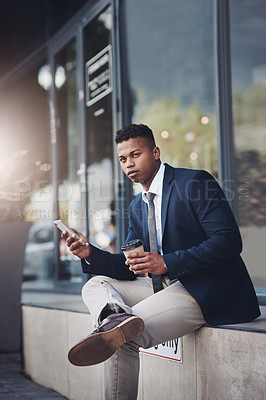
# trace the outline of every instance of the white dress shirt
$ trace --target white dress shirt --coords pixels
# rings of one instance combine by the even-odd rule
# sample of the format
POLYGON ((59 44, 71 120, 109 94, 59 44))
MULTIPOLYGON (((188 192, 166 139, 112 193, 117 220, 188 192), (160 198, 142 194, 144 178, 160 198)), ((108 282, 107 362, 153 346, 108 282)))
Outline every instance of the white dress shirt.
MULTIPOLYGON (((161 163, 160 167, 152 182, 148 191, 154 194, 155 194, 153 201, 154 202, 155 210, 155 217, 156 227, 157 237, 158 247, 160 254, 164 254, 162 252, 162 236, 161 213, 162 198, 163 182, 165 168, 165 164, 161 163)), ((144 190, 142 190, 142 198, 144 202, 148 203, 146 193, 148 193, 144 190)))

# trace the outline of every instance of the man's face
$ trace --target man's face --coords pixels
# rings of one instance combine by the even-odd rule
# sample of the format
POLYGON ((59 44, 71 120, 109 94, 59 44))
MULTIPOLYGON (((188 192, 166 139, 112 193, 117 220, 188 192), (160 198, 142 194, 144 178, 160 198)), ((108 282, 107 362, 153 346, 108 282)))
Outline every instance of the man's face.
POLYGON ((117 147, 117 152, 121 167, 124 172, 132 181, 137 183, 141 183, 144 189, 148 190, 152 181, 158 170, 160 166, 160 151, 158 147, 151 149, 148 143, 145 138, 141 137, 137 137, 135 138, 131 138, 118 144, 117 147))

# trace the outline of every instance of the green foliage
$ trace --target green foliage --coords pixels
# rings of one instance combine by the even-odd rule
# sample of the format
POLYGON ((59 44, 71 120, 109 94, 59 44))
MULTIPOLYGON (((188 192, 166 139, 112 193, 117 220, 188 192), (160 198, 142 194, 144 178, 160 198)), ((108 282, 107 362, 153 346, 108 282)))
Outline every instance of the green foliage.
POLYGON ((197 104, 192 104, 188 109, 182 109, 178 100, 174 99, 164 99, 154 101, 149 105, 142 107, 137 120, 150 126, 155 135, 156 141, 162 152, 162 161, 167 162, 175 166, 193 168, 205 169, 211 172, 215 175, 217 174, 217 144, 215 123, 216 123, 214 114, 203 115, 197 104), (202 123, 202 117, 208 117, 207 124, 202 123), (163 137, 164 133, 166 137, 163 137))

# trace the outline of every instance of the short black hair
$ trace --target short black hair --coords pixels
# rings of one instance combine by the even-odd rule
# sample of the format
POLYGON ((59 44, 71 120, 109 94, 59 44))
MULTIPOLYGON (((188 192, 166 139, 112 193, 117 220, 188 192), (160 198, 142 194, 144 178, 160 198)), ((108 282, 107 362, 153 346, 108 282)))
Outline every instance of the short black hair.
POLYGON ((146 125, 142 124, 128 124, 122 128, 117 131, 116 134, 115 140, 116 144, 129 140, 131 138, 142 137, 146 139, 150 147, 153 149, 156 145, 153 133, 151 129, 146 125))

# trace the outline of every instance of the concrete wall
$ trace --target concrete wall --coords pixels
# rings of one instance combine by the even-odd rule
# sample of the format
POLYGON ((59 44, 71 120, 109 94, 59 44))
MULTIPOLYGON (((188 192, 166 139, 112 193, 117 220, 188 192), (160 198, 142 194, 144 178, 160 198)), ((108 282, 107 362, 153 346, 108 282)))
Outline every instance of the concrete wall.
MULTIPOLYGON (((266 400, 266 334, 205 327, 194 333, 188 335, 183 338, 183 365, 178 363, 141 354, 141 368, 138 400, 175 400, 217 400, 266 400)), ((23 315, 23 331, 25 366, 26 371, 35 382, 55 390, 71 400, 102 400, 102 365, 87 367, 76 367, 70 364, 67 359, 68 350, 82 338, 87 336, 92 329, 90 316, 86 314, 73 312, 33 307, 24 305, 22 309, 23 315)))
POLYGON ((0 263, 1 267, 0 290, 0 352, 17 352, 21 351, 21 309, 20 304, 21 296, 22 274, 23 261, 26 241, 27 241, 28 231, 31 225, 29 222, 12 222, 1 224, 0 234, 1 252, 1 258, 0 263), (16 245, 14 252, 14 242, 16 245))

